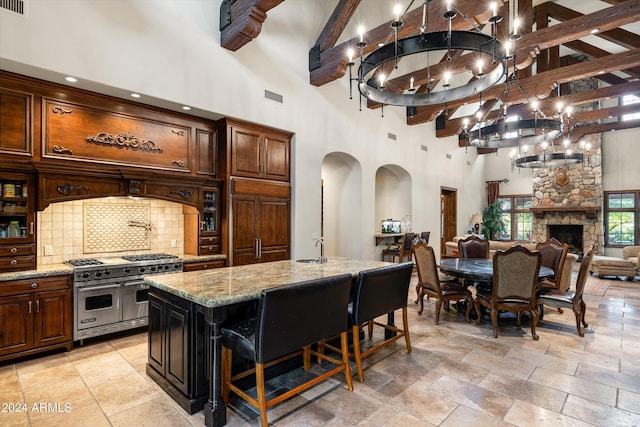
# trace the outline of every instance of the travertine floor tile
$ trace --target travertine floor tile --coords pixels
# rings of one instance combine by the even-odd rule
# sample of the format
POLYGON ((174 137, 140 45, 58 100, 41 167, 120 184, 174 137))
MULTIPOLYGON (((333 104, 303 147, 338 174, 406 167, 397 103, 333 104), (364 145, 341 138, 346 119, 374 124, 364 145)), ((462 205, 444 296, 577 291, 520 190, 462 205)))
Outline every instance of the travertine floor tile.
MULTIPOLYGON (((26 404, 31 406, 40 403, 57 405, 65 410, 68 408, 72 411, 88 405, 94 404, 95 400, 87 387, 79 376, 68 379, 64 384, 55 384, 23 392, 24 393, 26 404)), ((44 410, 42 411, 30 411, 29 415, 32 422, 36 422, 59 414, 52 410, 44 410)))
POLYGON ((467 407, 463 405, 459 405, 456 409, 440 426, 445 427, 456 427, 460 426, 471 427, 506 427, 513 425, 500 419, 492 417, 481 412, 467 407))
POLYGON ((517 426, 524 427, 544 427, 548 426, 561 427, 583 427, 592 426, 592 424, 584 422, 574 418, 552 411, 518 400, 514 404, 510 409, 504 420, 517 426))
POLYGON ((32 427, 82 427, 86 426, 97 427, 110 427, 111 425, 107 418, 96 403, 78 408, 73 408, 69 413, 62 413, 30 423, 32 427))
POLYGON ((164 398, 160 397, 118 413, 109 417, 110 421, 114 427, 123 426, 121 427, 137 426, 170 427, 186 427, 190 426, 190 422, 186 419, 186 413, 183 415, 176 411, 174 407, 164 398))
POLYGON ((96 400, 107 416, 110 416, 154 399, 160 397, 160 393, 153 388, 141 375, 134 371, 134 374, 121 378, 114 379, 110 381, 102 383, 89 387, 96 400))
POLYGON ((595 425, 602 425, 604 420, 605 425, 616 426, 631 426, 640 424, 640 414, 631 412, 606 405, 581 398, 577 396, 569 396, 563 410, 564 414, 574 417, 595 425))
POLYGON ((583 379, 568 375, 556 373, 543 368, 537 368, 529 380, 532 382, 556 389, 592 400, 610 405, 615 405, 617 392, 616 388, 593 381, 583 379))

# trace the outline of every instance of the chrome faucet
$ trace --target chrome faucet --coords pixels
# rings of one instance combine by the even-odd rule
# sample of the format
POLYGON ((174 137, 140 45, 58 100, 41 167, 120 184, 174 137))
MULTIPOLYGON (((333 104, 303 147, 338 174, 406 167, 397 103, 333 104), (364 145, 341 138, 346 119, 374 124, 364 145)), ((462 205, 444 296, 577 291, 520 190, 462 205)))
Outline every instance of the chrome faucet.
POLYGON ((319 262, 322 264, 327 263, 327 257, 325 256, 324 247, 324 241, 322 237, 320 238, 315 239, 316 244, 315 245, 317 248, 319 242, 321 246, 321 255, 319 258, 319 262))

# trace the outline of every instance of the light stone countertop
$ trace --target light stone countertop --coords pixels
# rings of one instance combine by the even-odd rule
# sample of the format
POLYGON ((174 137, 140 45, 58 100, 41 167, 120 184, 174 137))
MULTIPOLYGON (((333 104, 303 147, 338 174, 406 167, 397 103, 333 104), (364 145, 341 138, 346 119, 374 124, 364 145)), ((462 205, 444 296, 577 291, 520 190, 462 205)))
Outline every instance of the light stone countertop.
POLYGON ((0 273, 0 282, 31 279, 46 277, 50 277, 73 274, 73 268, 64 264, 48 264, 50 265, 38 266, 36 269, 11 272, 0 273))
POLYGON ((259 298, 261 291, 273 287, 348 273, 355 276, 361 271, 392 265, 393 263, 388 262, 330 257, 327 263, 323 264, 315 263, 302 263, 290 260, 198 271, 149 276, 143 280, 152 286, 209 308, 219 307, 259 298))

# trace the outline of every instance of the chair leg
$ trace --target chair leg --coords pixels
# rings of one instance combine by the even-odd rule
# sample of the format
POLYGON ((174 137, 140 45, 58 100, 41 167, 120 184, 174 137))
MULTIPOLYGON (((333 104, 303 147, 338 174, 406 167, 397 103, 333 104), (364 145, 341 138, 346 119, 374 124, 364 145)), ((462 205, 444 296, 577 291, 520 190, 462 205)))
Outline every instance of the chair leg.
POLYGON ((586 303, 585 305, 584 301, 580 301, 580 305, 582 316, 582 323, 584 327, 584 328, 588 328, 589 325, 587 324, 585 320, 586 312, 586 303))
POLYGON ((345 377, 347 385, 349 391, 353 391, 352 377, 351 374, 349 357, 348 344, 348 337, 346 332, 340 333, 341 343, 341 347, 342 359, 345 366, 345 377))
POLYGON ((498 337, 498 310, 494 307, 492 306, 490 311, 490 315, 492 323, 493 329, 493 337, 496 338, 498 337))
POLYGON ((355 325, 352 326, 353 348, 353 353, 356 364, 359 382, 363 382, 362 360, 361 355, 360 345, 359 338, 360 327, 355 325))
POLYGON ((521 326, 521 316, 522 312, 520 311, 518 311, 517 314, 517 328, 518 330, 522 329, 521 326))
POLYGON ((476 323, 477 325, 481 324, 481 307, 478 299, 476 297, 475 303, 475 307, 477 315, 477 319, 476 323))
POLYGON ((227 404, 229 399, 230 389, 229 384, 231 376, 232 360, 232 354, 231 350, 225 347, 222 347, 221 373, 222 391, 222 398, 225 404, 227 404))
POLYGON ((419 314, 420 316, 423 312, 424 306, 424 293, 421 287, 419 296, 418 298, 420 306, 419 304, 418 316, 419 314))
POLYGON ((367 323, 367 325, 368 339, 371 340, 372 338, 373 333, 374 321, 373 320, 369 320, 367 323))
POLYGON ((412 349, 411 350, 411 345, 409 331, 408 316, 407 312, 407 308, 406 306, 402 308, 403 326, 403 328, 405 336, 405 340, 408 354, 409 353, 411 353, 412 349))
POLYGON ((435 323, 436 325, 439 324, 439 318, 442 305, 442 301, 440 298, 436 298, 436 302, 435 317, 435 323))
POLYGON ((310 360, 311 356, 310 345, 308 345, 303 347, 303 366, 305 371, 309 371, 311 364, 310 360))
POLYGON ((317 354, 318 352, 317 359, 317 363, 321 363, 322 361, 322 356, 320 356, 324 354, 325 343, 325 339, 321 340, 317 343, 317 354))
POLYGON ((416 291, 417 297, 415 301, 415 304, 418 304, 420 297, 420 293, 421 285, 418 283, 416 286, 416 291))
POLYGON ((531 327, 532 336, 534 340, 538 340, 540 338, 539 337, 536 332, 536 327, 538 323, 540 315, 540 309, 538 305, 536 304, 534 309, 533 312, 533 317, 531 327))
POLYGON ((257 399, 258 406, 260 417, 260 421, 261 427, 268 427, 267 411, 266 398, 265 388, 264 365, 256 362, 256 377, 257 399))

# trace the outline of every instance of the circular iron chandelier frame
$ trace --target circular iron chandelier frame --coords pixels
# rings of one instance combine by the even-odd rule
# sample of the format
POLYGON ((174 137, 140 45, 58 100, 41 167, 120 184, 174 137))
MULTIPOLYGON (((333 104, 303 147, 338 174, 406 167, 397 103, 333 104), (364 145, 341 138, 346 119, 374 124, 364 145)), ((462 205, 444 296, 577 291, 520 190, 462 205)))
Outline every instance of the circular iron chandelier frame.
POLYGON ((522 168, 544 168, 542 167, 550 168, 582 163, 584 162, 584 155, 581 153, 573 153, 569 154, 562 152, 557 153, 545 153, 523 157, 521 158, 515 159, 515 166, 522 168))
POLYGON ((469 145, 480 148, 489 148, 494 149, 510 147, 516 147, 523 144, 536 145, 545 142, 550 143, 562 134, 562 122, 552 119, 536 119, 523 119, 511 121, 503 121, 479 128, 469 133, 469 145), (514 137, 508 137, 509 134, 514 134, 514 137))
POLYGON ((372 101, 387 105, 406 106, 421 106, 436 105, 473 96, 493 86, 506 76, 507 71, 505 50, 501 42, 495 38, 482 33, 467 31, 439 31, 421 34, 399 40, 395 43, 386 45, 377 49, 366 57, 362 62, 358 70, 359 80, 358 88, 362 96, 372 101), (399 93, 385 92, 372 76, 378 68, 387 63, 401 57, 427 52, 445 50, 450 51, 458 49, 477 52, 491 56, 497 65, 491 72, 462 86, 435 92, 417 93, 399 93))

